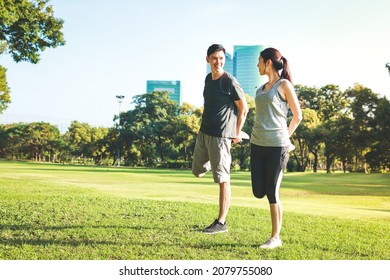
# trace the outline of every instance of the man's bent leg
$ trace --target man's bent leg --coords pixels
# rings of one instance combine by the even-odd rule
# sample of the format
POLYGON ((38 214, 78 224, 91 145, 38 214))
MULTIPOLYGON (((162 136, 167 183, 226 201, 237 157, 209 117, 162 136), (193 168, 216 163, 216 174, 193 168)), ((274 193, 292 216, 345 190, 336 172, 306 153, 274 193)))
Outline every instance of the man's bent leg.
POLYGON ((204 176, 207 172, 211 170, 211 167, 209 159, 208 148, 205 139, 208 135, 205 135, 201 132, 200 131, 197 137, 194 151, 193 156, 192 168, 192 172, 196 177, 200 177, 204 176))

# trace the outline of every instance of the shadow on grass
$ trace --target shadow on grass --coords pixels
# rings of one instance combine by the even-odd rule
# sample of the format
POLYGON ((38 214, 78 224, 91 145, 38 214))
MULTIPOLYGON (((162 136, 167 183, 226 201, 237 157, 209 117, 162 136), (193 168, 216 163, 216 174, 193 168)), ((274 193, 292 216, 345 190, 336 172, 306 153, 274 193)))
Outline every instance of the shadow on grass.
MULTIPOLYGON (((90 237, 77 236, 72 237, 71 233, 67 234, 66 230, 75 230, 96 229, 108 230, 113 229, 122 229, 136 232, 140 231, 144 232, 147 231, 151 232, 164 229, 157 227, 133 226, 117 226, 113 225, 99 226, 81 226, 77 225, 61 226, 46 226, 42 227, 30 225, 0 225, 0 231, 4 231, 9 230, 13 231, 13 237, 2 237, 0 245, 5 246, 19 247, 24 246, 42 247, 59 246, 75 248, 87 246, 97 248, 100 246, 111 246, 114 248, 118 246, 122 247, 126 246, 129 248, 139 248, 136 250, 150 250, 150 248, 155 248, 152 250, 167 250, 164 248, 171 248, 173 255, 178 254, 178 250, 182 251, 185 242, 185 250, 214 250, 230 251, 241 250, 246 248, 250 250, 257 247, 255 244, 249 244, 239 241, 232 241, 214 242, 214 235, 206 235, 200 231, 203 229, 198 225, 190 225, 188 234, 200 236, 191 241, 180 238, 178 240, 169 238, 156 240, 145 240, 141 241, 137 239, 117 239, 106 236, 100 239, 93 236, 93 232, 90 237), (65 231, 61 236, 54 236, 53 238, 41 235, 40 237, 40 233, 35 231, 42 231, 46 232, 55 231, 65 231), (29 232, 30 236, 26 237, 22 235, 23 231, 29 232)), ((140 256, 142 259, 149 258, 148 256, 140 256)), ((230 233, 224 233, 225 236, 230 233)))
POLYGON ((157 229, 152 227, 138 226, 117 226, 113 225, 97 226, 83 226, 79 225, 61 226, 41 226, 21 225, 0 225, 0 231, 5 230, 19 231, 20 230, 31 230, 58 231, 72 229, 120 229, 120 228, 132 230, 154 230, 157 229))
MULTIPOLYGON (((76 237, 72 240, 70 240, 70 235, 65 234, 60 237, 51 239, 43 238, 39 238, 39 234, 34 233, 34 231, 42 231, 46 232, 55 231, 80 230, 78 232, 88 229, 101 229, 105 230, 116 229, 123 229, 131 231, 148 231, 155 230, 157 228, 141 226, 117 226, 113 225, 93 226, 95 225, 87 226, 74 225, 64 226, 43 226, 21 225, 0 225, 0 231, 12 231, 14 238, 1 237, 1 241, 0 244, 4 245, 19 246, 27 244, 27 245, 38 246, 58 245, 67 246, 72 246, 76 247, 86 245, 122 245, 127 242, 107 240, 99 240, 84 238, 76 237), (28 238, 17 236, 23 231, 27 231, 34 237, 28 238)), ((150 246, 153 246, 151 242, 150 246)))
POLYGON ((377 209, 371 208, 373 209, 365 208, 359 208, 357 209, 372 211, 376 211, 390 213, 390 209, 377 209))
POLYGON ((41 167, 33 168, 23 168, 24 171, 29 171, 60 172, 90 173, 120 173, 129 174, 127 173, 141 174, 145 173, 147 174, 170 175, 174 174, 186 173, 190 174, 191 172, 190 170, 182 169, 176 170, 178 169, 170 169, 172 170, 165 169, 161 169, 135 168, 113 167, 104 167, 82 166, 76 166, 72 167, 70 166, 66 166, 55 168, 59 166, 49 167, 45 168, 41 167))
POLYGON ((2 244, 7 245, 15 246, 28 245, 37 246, 41 246, 45 247, 49 245, 58 245, 76 247, 87 245, 118 245, 122 244, 122 243, 110 241, 100 241, 84 239, 78 240, 73 240, 65 241, 67 240, 45 239, 24 239, 18 238, 14 239, 4 238, 2 240, 2 244))

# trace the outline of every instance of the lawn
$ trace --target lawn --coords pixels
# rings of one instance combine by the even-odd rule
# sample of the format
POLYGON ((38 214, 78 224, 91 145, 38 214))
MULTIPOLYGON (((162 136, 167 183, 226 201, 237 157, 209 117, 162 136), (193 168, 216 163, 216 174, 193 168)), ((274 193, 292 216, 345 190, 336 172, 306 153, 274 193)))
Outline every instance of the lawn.
POLYGON ((168 170, 131 168, 108 168, 0 161, 0 259, 7 260, 41 259, 46 260, 167 260, 171 259, 184 260, 347 260, 361 259, 390 260, 390 174, 330 174, 290 173, 285 175, 281 193, 284 211, 284 222, 282 231, 283 247, 272 251, 262 251, 257 246, 270 235, 270 221, 267 201, 255 199, 251 193, 249 172, 236 172, 232 174, 232 204, 228 218, 229 233, 210 236, 201 233, 201 229, 211 223, 218 211, 218 189, 209 174, 204 178, 195 178, 187 170, 168 170))

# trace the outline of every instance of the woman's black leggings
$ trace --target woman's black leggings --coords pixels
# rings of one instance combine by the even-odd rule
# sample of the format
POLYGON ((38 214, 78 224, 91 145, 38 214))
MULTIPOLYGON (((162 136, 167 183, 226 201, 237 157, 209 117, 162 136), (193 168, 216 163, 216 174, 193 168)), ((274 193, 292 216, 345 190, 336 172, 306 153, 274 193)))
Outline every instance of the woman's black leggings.
POLYGON ((286 168, 289 157, 288 147, 267 147, 251 144, 251 168, 252 190, 255 197, 262 198, 266 195, 270 204, 277 203, 279 200, 279 191, 285 167, 286 168))

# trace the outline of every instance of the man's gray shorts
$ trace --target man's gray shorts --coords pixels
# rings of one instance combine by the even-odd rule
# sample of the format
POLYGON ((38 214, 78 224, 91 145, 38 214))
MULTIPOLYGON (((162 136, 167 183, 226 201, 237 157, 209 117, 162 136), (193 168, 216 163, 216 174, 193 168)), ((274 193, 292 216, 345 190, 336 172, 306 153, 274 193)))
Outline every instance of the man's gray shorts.
POLYGON ((230 182, 230 174, 231 156, 230 152, 232 139, 228 138, 209 136, 199 131, 196 141, 193 158, 192 168, 192 172, 195 176, 200 177, 204 175, 204 174, 212 169, 214 181, 216 183, 230 182))

